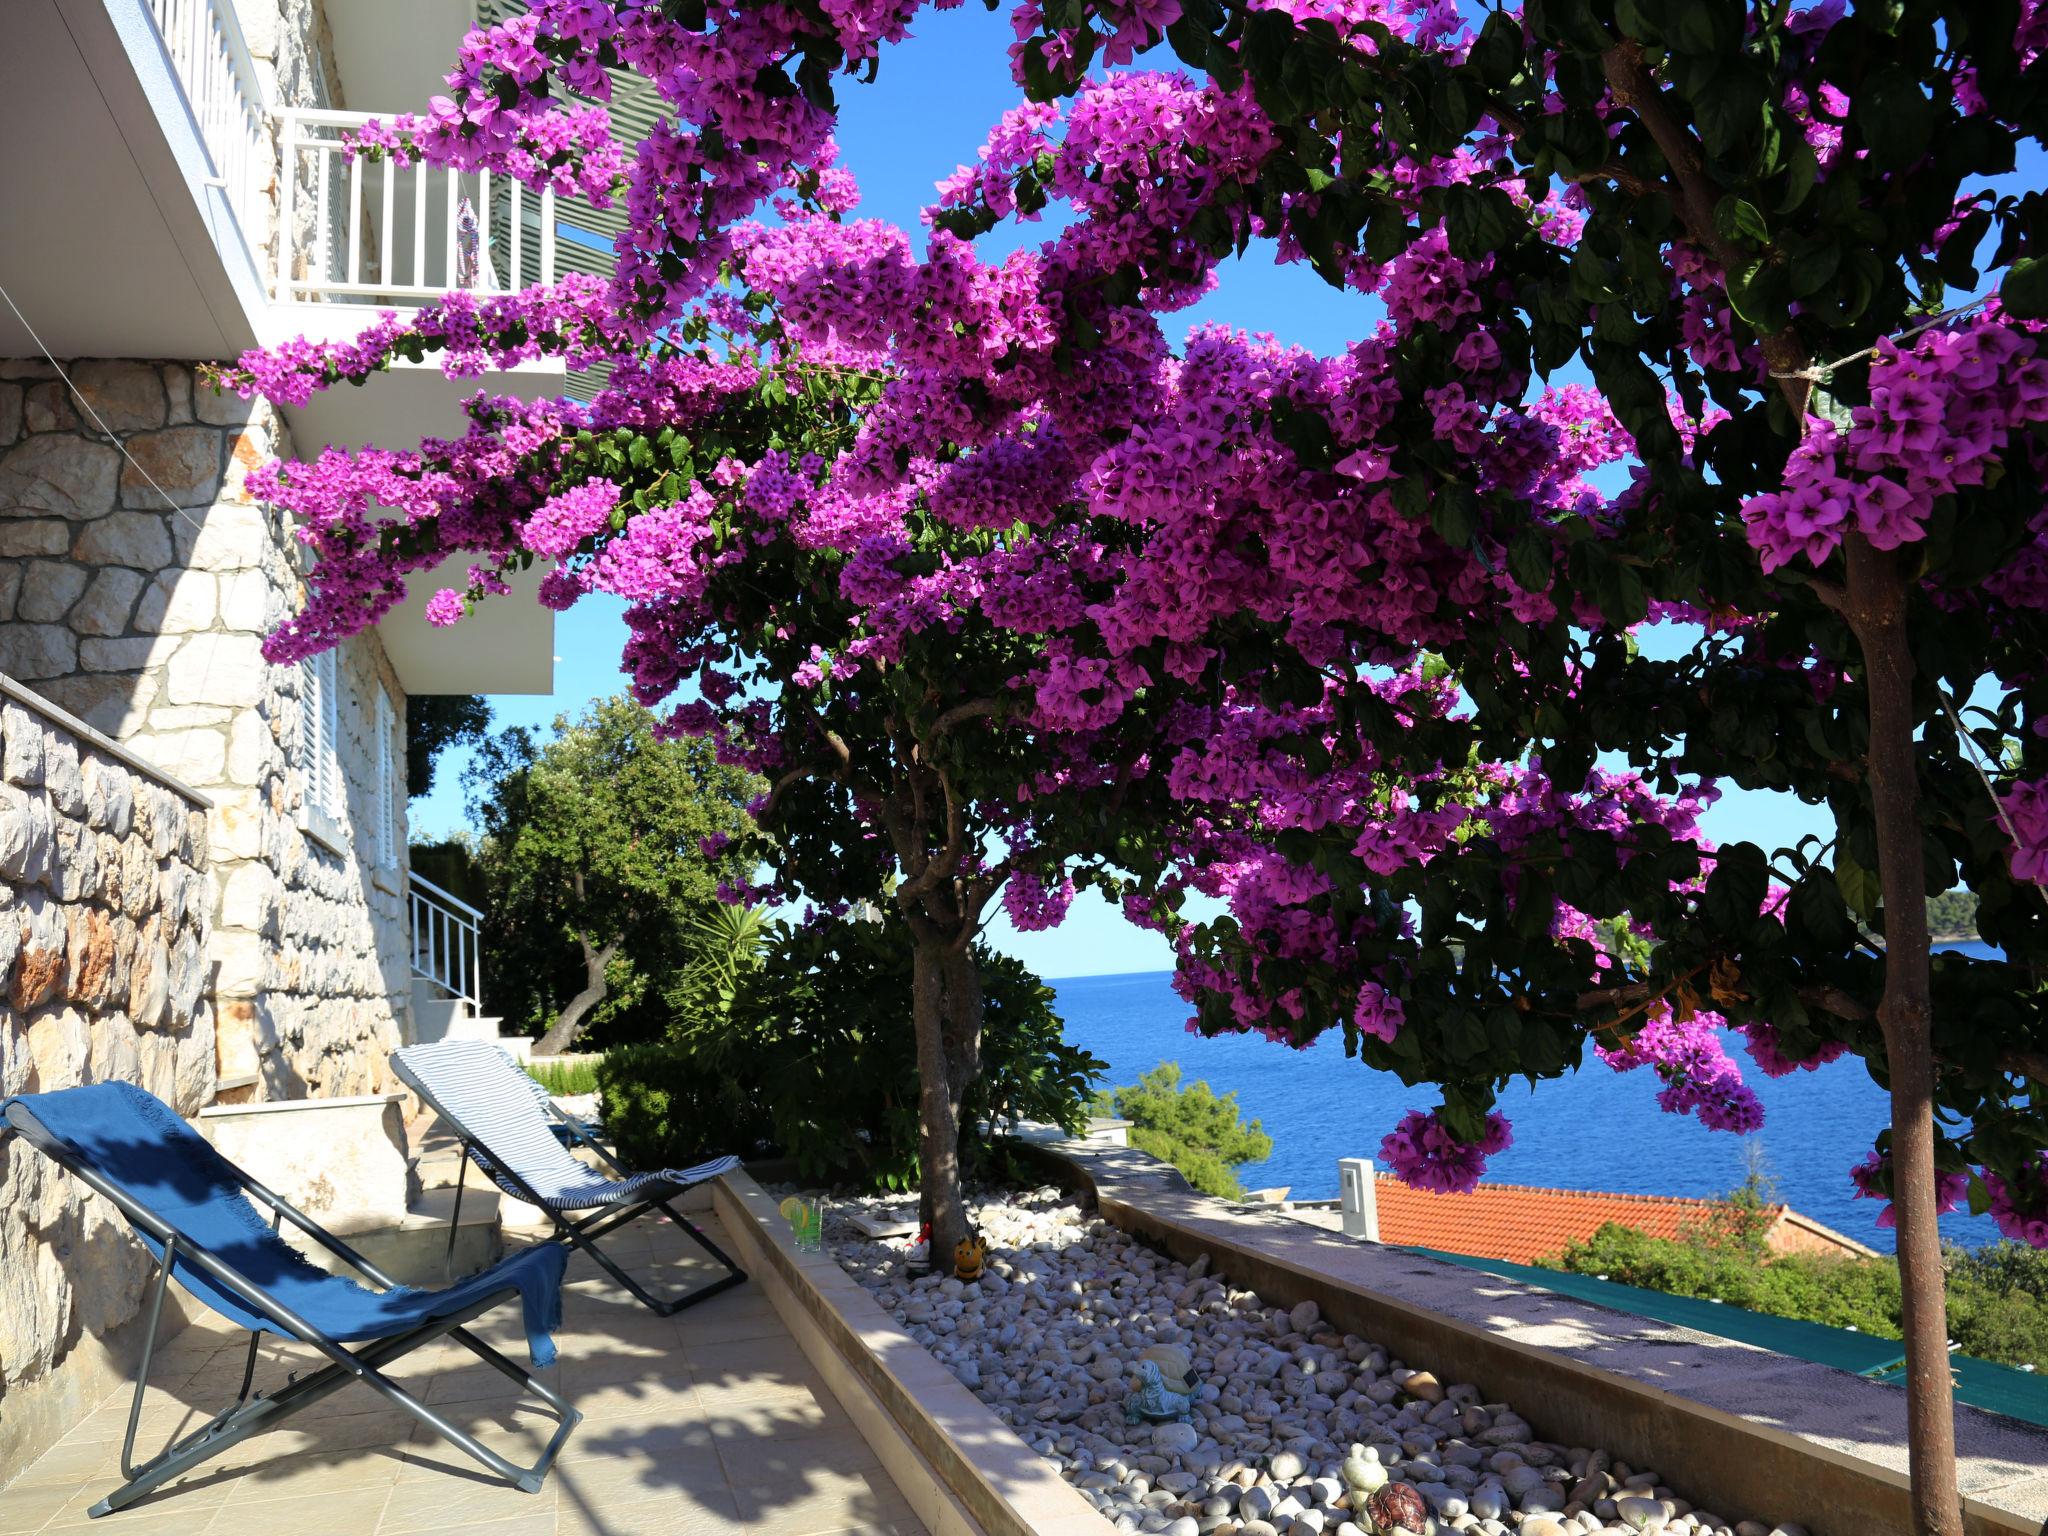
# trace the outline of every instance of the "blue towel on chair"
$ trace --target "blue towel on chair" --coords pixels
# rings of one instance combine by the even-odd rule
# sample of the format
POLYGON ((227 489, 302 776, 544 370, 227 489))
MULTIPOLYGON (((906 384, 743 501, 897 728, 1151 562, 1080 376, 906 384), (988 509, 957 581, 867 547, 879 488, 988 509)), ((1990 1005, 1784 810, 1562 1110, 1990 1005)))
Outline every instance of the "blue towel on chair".
MULTIPOLYGON (((566 1248, 550 1243, 527 1248, 453 1287, 436 1291, 403 1287, 381 1292, 319 1268, 272 1231, 269 1215, 244 1195, 231 1164, 162 1101, 132 1083, 110 1082, 6 1100, 0 1110, 17 1101, 47 1130, 67 1144, 72 1154, 184 1237, 188 1237, 280 1306, 337 1342, 384 1339, 457 1312, 508 1285, 518 1288, 534 1365, 547 1366, 556 1358, 551 1332, 559 1326, 566 1248)), ((244 1328, 291 1337, 285 1329, 191 1264, 178 1263, 172 1274, 188 1292, 244 1328)), ((137 1231, 152 1252, 161 1256, 162 1246, 153 1236, 137 1231)))

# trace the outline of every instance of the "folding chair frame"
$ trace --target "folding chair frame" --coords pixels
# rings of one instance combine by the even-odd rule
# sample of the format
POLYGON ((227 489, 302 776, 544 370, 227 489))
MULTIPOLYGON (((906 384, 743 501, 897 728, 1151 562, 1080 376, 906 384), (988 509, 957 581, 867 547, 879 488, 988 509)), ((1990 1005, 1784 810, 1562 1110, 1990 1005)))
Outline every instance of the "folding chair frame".
MULTIPOLYGON (((452 1263, 468 1166, 474 1159, 482 1170, 517 1187, 517 1197, 545 1213, 553 1224, 555 1238, 585 1252, 635 1298, 659 1316, 669 1317, 746 1281, 746 1273, 671 1202, 684 1186, 664 1182, 655 1186, 659 1193, 637 1195, 616 1203, 599 1207, 576 1219, 547 1204, 527 1180, 497 1157, 442 1105, 401 1059, 393 1058, 393 1070, 456 1133, 462 1150, 447 1252, 452 1263), (597 1240, 651 1211, 661 1211, 727 1271, 723 1276, 663 1300, 633 1278, 597 1246, 597 1240)), ((583 1123, 556 1113, 548 1114, 549 1129, 568 1147, 586 1146, 617 1179, 631 1177, 583 1123)), ((535 1113, 546 1113, 536 1101, 535 1113)))
MULTIPOLYGON (((91 1166, 77 1149, 18 1104, 8 1106, 0 1143, 13 1133, 115 1205, 129 1222, 162 1244, 143 1349, 121 1454, 124 1483, 89 1509, 92 1519, 126 1507, 161 1485, 359 1379, 418 1419, 501 1478, 526 1492, 537 1493, 567 1438, 583 1416, 561 1396, 462 1326, 520 1294, 509 1285, 450 1315, 354 1350, 325 1335, 211 1252, 182 1235, 91 1166), (227 1409, 137 1467, 132 1454, 164 1303, 174 1269, 180 1264, 199 1271, 291 1335, 325 1354, 329 1363, 271 1393, 250 1393, 262 1332, 253 1328, 240 1391, 227 1409), (559 1415, 559 1426, 535 1462, 523 1468, 482 1444, 383 1374, 381 1367, 446 1334, 532 1393, 559 1415)), ((241 1189, 272 1212, 273 1228, 284 1218, 377 1285, 395 1289, 397 1283, 348 1246, 242 1170, 229 1164, 241 1189)))

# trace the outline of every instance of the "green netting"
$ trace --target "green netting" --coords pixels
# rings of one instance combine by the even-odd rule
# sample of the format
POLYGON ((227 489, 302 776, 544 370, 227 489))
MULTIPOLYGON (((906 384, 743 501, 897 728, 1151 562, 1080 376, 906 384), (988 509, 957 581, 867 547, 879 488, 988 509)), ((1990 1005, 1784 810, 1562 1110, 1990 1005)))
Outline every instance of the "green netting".
MULTIPOLYGON (((1578 1274, 1418 1247, 1408 1250, 1437 1260, 1498 1275, 1588 1303, 1677 1325, 1895 1384, 1904 1374, 1901 1342, 1819 1324, 1778 1317, 1700 1299, 1672 1295, 1578 1274)), ((2048 1381, 2035 1374, 1965 1356, 1950 1356, 1958 1401, 2036 1424, 2048 1425, 2048 1381)))
MULTIPOLYGON (((2048 1383, 2039 1375, 1997 1363, 1952 1353, 1949 1364, 1956 1383, 1956 1400, 2037 1424, 2048 1425, 2048 1383)), ((1891 1384, 1901 1384, 1904 1376, 1903 1361, 1875 1378, 1891 1384)))
POLYGON ((1439 1260, 1501 1275, 1578 1300, 1731 1339, 1862 1375, 1881 1370, 1902 1358, 1900 1342, 1823 1325, 1781 1318, 1696 1298, 1683 1297, 1598 1279, 1592 1276, 1425 1249, 1415 1249, 1439 1260))

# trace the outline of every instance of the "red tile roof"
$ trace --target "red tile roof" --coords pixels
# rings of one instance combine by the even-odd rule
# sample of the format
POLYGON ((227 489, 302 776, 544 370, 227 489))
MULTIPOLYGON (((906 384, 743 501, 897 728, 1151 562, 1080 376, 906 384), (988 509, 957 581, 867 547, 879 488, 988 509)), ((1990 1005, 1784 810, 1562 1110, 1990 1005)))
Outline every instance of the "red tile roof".
MULTIPOLYGON (((1610 1221, 1662 1238, 1676 1238, 1712 1219, 1722 1203, 1701 1199, 1578 1191, 1483 1182, 1468 1194, 1456 1195, 1418 1191, 1383 1174, 1376 1181, 1380 1240, 1386 1244, 1419 1246, 1521 1263, 1559 1254, 1569 1243, 1586 1240, 1610 1221)), ((1788 1208, 1778 1204, 1767 1208, 1777 1227, 1788 1208)))

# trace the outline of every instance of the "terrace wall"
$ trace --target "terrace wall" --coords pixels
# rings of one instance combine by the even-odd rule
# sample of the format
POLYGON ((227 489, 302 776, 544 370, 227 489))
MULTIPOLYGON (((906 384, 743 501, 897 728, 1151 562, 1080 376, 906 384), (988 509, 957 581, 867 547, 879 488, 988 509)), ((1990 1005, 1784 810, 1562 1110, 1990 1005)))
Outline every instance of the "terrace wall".
MULTIPOLYGON (((207 799, 13 681, 0 676, 0 1097, 111 1079, 137 1081, 189 1116, 215 1096, 214 1028, 207 988, 209 919, 207 799)), ((133 1343, 125 1327, 140 1309, 150 1262, 113 1210, 12 1137, 0 1145, 0 1481, 53 1440, 121 1380, 133 1343)))

